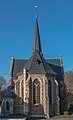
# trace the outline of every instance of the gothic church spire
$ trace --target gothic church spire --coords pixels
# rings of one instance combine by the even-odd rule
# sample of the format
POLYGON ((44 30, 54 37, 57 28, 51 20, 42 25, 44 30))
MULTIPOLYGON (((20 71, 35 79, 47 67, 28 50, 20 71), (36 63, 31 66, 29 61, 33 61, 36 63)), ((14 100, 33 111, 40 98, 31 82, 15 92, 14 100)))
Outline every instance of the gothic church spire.
POLYGON ((38 24, 38 17, 36 17, 36 19, 35 30, 34 37, 33 50, 33 52, 38 51, 41 53, 42 52, 41 48, 40 37, 38 24))

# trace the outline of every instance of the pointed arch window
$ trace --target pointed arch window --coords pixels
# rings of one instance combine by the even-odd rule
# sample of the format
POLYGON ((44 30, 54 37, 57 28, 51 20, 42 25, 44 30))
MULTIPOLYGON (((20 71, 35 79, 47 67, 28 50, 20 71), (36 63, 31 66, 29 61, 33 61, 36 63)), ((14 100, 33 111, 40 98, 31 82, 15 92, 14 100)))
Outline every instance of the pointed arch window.
POLYGON ((52 88, 51 79, 49 79, 49 81, 47 82, 49 82, 48 86, 49 86, 48 92, 49 96, 49 102, 52 103, 52 88))
POLYGON ((19 80, 16 84, 16 92, 18 96, 20 93, 20 83, 19 80))
POLYGON ((36 78, 33 83, 33 103, 36 104, 40 103, 40 83, 36 78))
POLYGON ((22 85, 22 100, 24 97, 24 81, 23 79, 21 85, 22 83, 21 87, 22 85))
POLYGON ((6 101, 6 111, 9 111, 9 101, 6 101))

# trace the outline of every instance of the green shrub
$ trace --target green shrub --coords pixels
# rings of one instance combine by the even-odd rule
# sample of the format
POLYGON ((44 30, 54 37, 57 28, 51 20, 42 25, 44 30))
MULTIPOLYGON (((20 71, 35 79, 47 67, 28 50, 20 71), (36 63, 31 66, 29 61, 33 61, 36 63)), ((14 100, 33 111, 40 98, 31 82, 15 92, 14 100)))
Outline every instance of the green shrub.
POLYGON ((68 111, 64 111, 64 115, 68 115, 68 111))

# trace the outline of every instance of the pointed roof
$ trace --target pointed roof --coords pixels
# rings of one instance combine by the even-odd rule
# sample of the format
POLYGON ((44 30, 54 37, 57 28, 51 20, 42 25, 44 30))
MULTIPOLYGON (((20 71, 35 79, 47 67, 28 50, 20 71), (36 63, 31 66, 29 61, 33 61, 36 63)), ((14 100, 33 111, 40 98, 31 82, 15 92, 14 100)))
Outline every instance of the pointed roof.
POLYGON ((34 38, 33 51, 31 52, 35 52, 36 50, 40 52, 41 53, 42 52, 41 48, 40 37, 38 24, 38 17, 36 17, 36 21, 35 28, 34 38))
POLYGON ((50 66, 46 61, 43 56, 41 48, 40 38, 39 31, 38 22, 38 18, 36 17, 35 31, 34 37, 34 41, 32 54, 30 58, 25 66, 25 67, 30 74, 33 73, 39 74, 40 73, 48 73, 55 74, 55 73, 50 66))
POLYGON ((10 85, 7 87, 7 89, 4 94, 4 97, 14 98, 16 96, 13 91, 14 87, 10 85))
POLYGON ((39 51, 35 51, 34 54, 33 53, 29 60, 25 66, 26 70, 27 68, 28 73, 33 74, 39 74, 48 73, 56 75, 54 74, 56 74, 52 69, 48 63, 47 63, 42 54, 39 53, 39 51))

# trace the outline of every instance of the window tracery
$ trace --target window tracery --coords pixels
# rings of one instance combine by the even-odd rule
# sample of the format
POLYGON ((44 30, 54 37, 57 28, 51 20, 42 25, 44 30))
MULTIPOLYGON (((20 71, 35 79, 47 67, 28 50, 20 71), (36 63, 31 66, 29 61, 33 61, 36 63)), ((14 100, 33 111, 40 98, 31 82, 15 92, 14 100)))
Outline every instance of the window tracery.
POLYGON ((33 103, 36 104, 40 103, 40 83, 36 78, 33 83, 33 103))

